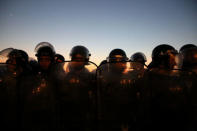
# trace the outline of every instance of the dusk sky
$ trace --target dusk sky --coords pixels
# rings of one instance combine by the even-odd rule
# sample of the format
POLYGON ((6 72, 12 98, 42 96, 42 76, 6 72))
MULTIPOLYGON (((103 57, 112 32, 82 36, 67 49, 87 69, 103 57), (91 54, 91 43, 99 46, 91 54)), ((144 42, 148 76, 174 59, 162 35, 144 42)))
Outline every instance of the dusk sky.
POLYGON ((154 47, 160 44, 169 44, 174 46, 178 51, 182 45, 191 43, 192 44, 197 44, 197 0, 0 0, 0 50, 11 47, 25 50, 32 58, 35 54, 34 49, 37 44, 43 41, 50 42, 55 48, 56 52, 62 54, 68 61, 69 57, 69 53, 72 47, 76 45, 83 45, 87 47, 92 55, 90 59, 98 64, 109 55, 110 51, 115 48, 120 48, 124 50, 129 58, 134 52, 144 52, 150 62, 151 58, 151 53, 154 47))

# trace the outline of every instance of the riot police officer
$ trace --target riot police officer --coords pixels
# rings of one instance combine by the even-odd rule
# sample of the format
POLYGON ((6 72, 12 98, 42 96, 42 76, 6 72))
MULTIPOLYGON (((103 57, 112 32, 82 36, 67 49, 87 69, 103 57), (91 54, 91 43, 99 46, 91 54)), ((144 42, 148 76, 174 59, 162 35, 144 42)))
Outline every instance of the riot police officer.
POLYGON ((55 50, 54 48, 50 43, 46 42, 42 42, 38 44, 35 49, 36 54, 35 56, 37 57, 39 66, 39 70, 43 72, 46 72, 50 70, 54 62, 55 50))
POLYGON ((144 85, 141 85, 143 90, 144 104, 143 106, 146 107, 145 111, 147 115, 147 119, 151 129, 156 130, 187 130, 189 121, 190 104, 190 100, 189 95, 191 86, 186 84, 190 79, 182 76, 182 72, 178 70, 173 70, 176 65, 176 56, 178 53, 175 48, 166 44, 162 44, 155 47, 152 52, 152 61, 149 66, 149 70, 144 77, 144 85), (149 123, 152 122, 152 124, 149 123))
POLYGON ((138 73, 138 78, 139 78, 143 77, 144 73, 146 70, 145 66, 147 65, 145 64, 147 61, 145 54, 141 52, 137 52, 133 54, 130 58, 131 63, 130 64, 132 65, 130 65, 132 69, 133 69, 137 70, 139 74, 138 73))
POLYGON ((32 128, 34 130, 49 130, 50 128, 54 128, 55 124, 55 96, 56 78, 53 74, 52 70, 53 70, 55 50, 51 44, 47 42, 42 42, 37 45, 35 49, 38 62, 37 70, 33 70, 35 71, 26 81, 23 85, 24 87, 28 87, 25 91, 25 99, 24 120, 24 128, 28 129, 32 128))
POLYGON ((183 57, 183 52, 188 49, 197 47, 196 45, 192 44, 186 44, 182 46, 179 50, 179 54, 177 59, 178 65, 179 70, 180 69, 184 69, 181 67, 185 65, 182 65, 186 63, 184 61, 183 63, 184 55, 183 57))
POLYGON ((16 128, 20 129, 21 127, 22 121, 23 103, 22 104, 23 98, 23 89, 21 85, 25 77, 26 78, 28 76, 31 71, 30 67, 28 64, 28 55, 25 51, 16 49, 12 49, 8 54, 6 62, 7 67, 6 70, 2 76, 1 81, 1 89, 5 89, 1 93, 5 94, 4 95, 2 108, 6 109, 4 113, 3 111, 4 117, 1 117, 4 119, 5 125, 3 126, 9 126, 6 128, 16 128))
POLYGON ((152 54, 152 62, 150 63, 148 68, 150 69, 153 68, 158 68, 169 69, 173 69, 176 64, 175 57, 178 53, 176 49, 175 51, 175 48, 171 46, 166 44, 161 44, 163 45, 159 45, 153 49, 152 54))
POLYGON ((96 87, 94 79, 95 74, 93 74, 90 70, 89 66, 91 66, 90 62, 89 64, 89 59, 91 55, 89 51, 86 47, 81 45, 77 45, 72 48, 70 52, 70 56, 71 60, 70 62, 65 62, 64 65, 64 73, 65 73, 63 77, 62 84, 58 89, 59 95, 58 94, 59 108, 59 112, 60 128, 66 129, 69 130, 92 130, 94 127, 93 121, 95 120, 95 111, 94 113, 95 107, 93 106, 95 94, 94 93, 96 87))
POLYGON ((98 81, 99 87, 99 130, 120 130, 129 130, 129 129, 133 130, 135 129, 136 111, 137 107, 136 103, 137 103, 136 91, 137 91, 132 85, 135 76, 130 71, 130 64, 124 50, 117 48, 112 50, 107 58, 107 63, 105 63, 99 67, 98 81))

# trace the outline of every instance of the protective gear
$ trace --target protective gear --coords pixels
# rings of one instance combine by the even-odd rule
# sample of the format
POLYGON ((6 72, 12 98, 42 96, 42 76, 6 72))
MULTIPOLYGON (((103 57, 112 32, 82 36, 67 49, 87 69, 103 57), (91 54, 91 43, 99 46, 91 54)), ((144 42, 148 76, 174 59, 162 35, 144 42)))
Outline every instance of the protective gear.
POLYGON ((55 99, 54 95, 55 91, 54 92, 55 87, 53 83, 57 82, 56 81, 56 76, 47 72, 47 74, 42 72, 38 72, 37 74, 34 74, 26 78, 26 79, 22 84, 24 90, 25 88, 24 95, 25 93, 24 100, 25 100, 24 103, 24 128, 28 128, 31 127, 33 131, 34 130, 46 129, 47 130, 50 128, 54 128, 55 108, 55 102, 54 104, 55 99))
POLYGON ((28 63, 28 58, 29 58, 27 53, 25 51, 21 50, 13 49, 15 50, 13 50, 8 54, 9 60, 15 59, 17 63, 15 64, 22 64, 24 61, 24 63, 28 63))
POLYGON ((191 110, 192 112, 190 105, 191 101, 190 96, 190 92, 193 84, 189 77, 191 76, 183 76, 183 72, 181 71, 157 68, 153 68, 153 69, 147 72, 145 78, 144 76, 143 81, 139 81, 139 88, 143 89, 143 93, 142 95, 144 100, 143 100, 147 109, 143 109, 145 114, 149 114, 145 117, 149 117, 147 118, 141 118, 144 120, 148 120, 147 123, 152 122, 151 126, 151 130, 155 131, 162 127, 162 131, 171 129, 174 130, 186 130, 189 123, 188 124, 191 110))
POLYGON ((163 58, 165 56, 170 54, 168 53, 177 53, 177 52, 174 47, 171 46, 166 44, 161 44, 163 45, 159 45, 153 49, 152 54, 152 59, 154 60, 158 60, 163 58))
POLYGON ((55 54, 55 49, 54 48, 50 43, 46 42, 42 42, 40 43, 35 47, 36 57, 40 58, 38 57, 43 56, 51 56, 49 57, 53 58, 55 54))
POLYGON ((192 68, 197 66, 197 47, 193 48, 190 48, 186 49, 182 52, 183 58, 183 62, 182 69, 187 69, 192 70, 192 68))
MULTIPOLYGON (((119 59, 116 63, 114 60, 114 62, 110 60, 109 63, 104 63, 97 68, 98 72, 97 76, 98 80, 98 94, 99 120, 100 126, 99 128, 103 131, 112 130, 116 129, 119 130, 123 130, 123 127, 129 127, 129 125, 132 125, 131 130, 135 130, 135 125, 137 114, 137 105, 136 107, 137 99, 137 89, 133 86, 134 82, 140 77, 138 77, 139 71, 134 69, 131 69, 130 64, 130 62, 126 63, 125 59, 122 59, 123 62, 119 62, 119 59)), ((124 57, 126 58, 125 54, 124 57)))
POLYGON ((5 105, 2 105, 3 108, 6 109, 4 113, 4 117, 6 118, 1 118, 5 121, 5 125, 9 128, 8 125, 11 125, 11 128, 21 127, 20 126, 22 118, 22 111, 23 107, 21 102, 23 102, 23 95, 24 88, 21 87, 22 83, 20 82, 24 82, 27 77, 29 76, 31 69, 29 68, 28 61, 28 55, 25 51, 16 49, 11 49, 11 50, 9 53, 6 51, 8 53, 7 56, 8 58, 6 62, 6 70, 2 73, 4 73, 2 78, 1 76, 1 82, 0 87, 5 89, 1 92, 5 94, 4 96, 3 103, 5 102, 5 105))
POLYGON ((0 55, 3 56, 8 56, 8 54, 15 48, 5 48, 7 49, 2 49, 4 50, 0 51, 0 55))
POLYGON ((70 53, 71 61, 83 61, 88 62, 89 60, 89 58, 91 55, 88 49, 85 47, 81 45, 76 45, 78 46, 75 46, 72 48, 70 53))
POLYGON ((53 47, 50 43, 46 42, 42 42, 38 44, 35 49, 36 53, 36 56, 38 60, 39 65, 41 70, 46 72, 47 71, 49 70, 54 62, 55 51, 53 47))
POLYGON ((6 63, 6 62, 8 58, 8 54, 13 50, 15 49, 12 48, 5 48, 7 49, 2 49, 4 50, 0 51, 0 63, 6 63))
POLYGON ((55 54, 55 63, 60 63, 65 61, 64 55, 63 57, 61 54, 55 54))
POLYGON ((175 57, 178 53, 176 49, 175 51, 175 48, 169 45, 165 44, 160 44, 162 45, 159 45, 153 49, 152 54, 152 61, 150 65, 149 64, 149 68, 155 67, 159 68, 161 67, 170 69, 175 67, 174 66, 176 65, 175 57))
POLYGON ((194 48, 197 47, 196 45, 192 44, 187 44, 185 45, 184 45, 180 48, 179 53, 183 52, 185 50, 190 48, 194 48))
POLYGON ((129 59, 128 58, 126 55, 125 51, 124 51, 121 49, 113 49, 110 53, 108 58, 107 56, 107 62, 125 62, 129 59))
POLYGON ((145 64, 145 63, 147 60, 145 55, 143 54, 145 53, 140 52, 136 52, 138 53, 134 53, 131 57, 130 60, 133 62, 138 62, 144 64, 145 64))
POLYGON ((48 130, 48 128, 53 128, 54 124, 53 123, 54 117, 55 119, 54 110, 54 100, 55 102, 54 91, 55 87, 53 85, 53 81, 55 84, 56 80, 56 76, 53 75, 52 68, 53 67, 55 51, 53 47, 50 43, 44 42, 42 42, 37 45, 35 49, 37 58, 38 60, 38 66, 36 61, 32 60, 31 63, 34 73, 29 77, 27 79, 25 83, 24 81, 24 87, 30 87, 24 91, 26 95, 25 94, 24 111, 24 124, 25 128, 33 127, 33 130, 45 129, 48 130))
POLYGON ((63 66, 63 72, 60 68, 56 69, 58 73, 56 77, 60 78, 59 87, 57 88, 58 104, 59 109, 58 110, 59 125, 62 129, 69 130, 91 130, 92 126, 93 126, 93 122, 95 119, 95 106, 94 104, 95 100, 95 96, 94 91, 96 90, 95 86, 95 73, 92 73, 91 70, 96 70, 96 66, 92 64, 88 64, 84 65, 84 62, 80 62, 73 60, 75 61, 61 63, 63 66))
POLYGON ((30 71, 30 67, 28 65, 28 58, 29 58, 27 53, 25 51, 16 49, 13 49, 8 55, 8 60, 6 61, 8 68, 9 71, 17 75, 18 75, 23 72, 23 73, 27 71, 29 72, 30 71))

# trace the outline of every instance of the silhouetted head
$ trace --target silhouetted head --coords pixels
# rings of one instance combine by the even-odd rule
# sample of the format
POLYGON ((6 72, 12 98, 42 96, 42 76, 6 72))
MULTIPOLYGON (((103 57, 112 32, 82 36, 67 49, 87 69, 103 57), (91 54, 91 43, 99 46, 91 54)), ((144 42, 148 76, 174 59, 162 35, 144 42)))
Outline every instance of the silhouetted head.
POLYGON ((107 62, 126 62, 128 60, 128 56, 127 58, 125 51, 121 49, 113 49, 110 53, 108 57, 107 58, 107 62))
POLYGON ((138 62, 144 65, 147 60, 145 54, 141 52, 136 52, 138 53, 135 53, 131 56, 130 60, 133 62, 138 62))
POLYGON ((179 53, 183 52, 185 50, 190 48, 194 48, 197 47, 196 45, 192 44, 186 44, 184 45, 180 48, 179 53))
POLYGON ((83 61, 88 62, 91 55, 89 51, 86 47, 81 45, 76 45, 78 46, 74 46, 71 50, 70 53, 70 57, 72 61, 83 61))
POLYGON ((150 67, 149 65, 149 68, 155 67, 160 68, 170 69, 174 68, 174 67, 176 64, 175 58, 178 53, 176 49, 175 51, 175 48, 170 45, 164 44, 162 44, 157 46, 153 49, 152 54, 152 61, 150 65, 152 66, 150 67))
POLYGON ((86 65, 88 65, 88 62, 91 55, 89 51, 86 47, 81 45, 76 45, 78 46, 74 46, 71 50, 70 52, 70 56, 72 63, 71 61, 71 65, 73 68, 80 69, 82 68, 86 65))
POLYGON ((195 48, 190 48, 186 49, 182 52, 183 58, 183 63, 182 68, 185 69, 191 69, 195 67, 196 69, 197 65, 197 47, 193 47, 195 48))
POLYGON ((8 55, 8 60, 6 62, 8 65, 8 70, 10 70, 12 72, 16 71, 18 72, 22 72, 27 69, 28 62, 28 58, 29 58, 27 53, 25 51, 16 49, 13 49, 8 55))
POLYGON ((108 57, 107 58, 107 62, 108 62, 110 67, 113 71, 120 72, 124 71, 125 68, 126 70, 126 62, 128 61, 128 57, 126 55, 125 51, 124 51, 121 49, 113 49, 110 53, 108 57))
POLYGON ((27 53, 25 51, 16 49, 13 49, 8 55, 9 60, 13 60, 16 62, 13 62, 17 64, 28 63, 28 58, 29 58, 27 53))
POLYGON ((36 56, 38 60, 39 65, 42 69, 46 70, 50 67, 53 62, 54 64, 54 61, 55 51, 53 47, 50 43, 46 42, 42 42, 38 44, 35 49, 36 52, 36 56))

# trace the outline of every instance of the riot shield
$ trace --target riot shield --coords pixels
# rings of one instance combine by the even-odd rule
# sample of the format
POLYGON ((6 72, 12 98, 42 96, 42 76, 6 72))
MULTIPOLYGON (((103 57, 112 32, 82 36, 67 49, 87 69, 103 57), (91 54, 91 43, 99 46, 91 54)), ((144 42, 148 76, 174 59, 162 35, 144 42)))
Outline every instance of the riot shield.
POLYGON ((64 62, 57 65, 56 74, 56 78, 57 77, 61 84, 58 85, 56 93, 57 93, 58 111, 57 109, 59 128, 71 130, 93 130, 94 127, 95 129, 96 111, 96 98, 95 100, 96 94, 96 65, 89 62, 71 61, 67 61, 69 62, 64 62))
POLYGON ((19 128, 21 123, 21 118, 20 113, 21 115, 20 107, 21 109, 20 100, 20 92, 19 83, 17 78, 17 74, 15 69, 15 65, 8 64, 4 63, 1 63, 0 66, 0 99, 1 107, 0 111, 1 117, 1 128, 3 128, 3 130, 6 126, 6 129, 14 128, 19 128))
POLYGON ((194 84, 193 76, 188 73, 177 69, 169 70, 164 69, 160 69, 156 68, 158 69, 153 69, 148 72, 145 79, 144 80, 144 87, 147 91, 145 96, 149 106, 148 112, 150 117, 149 118, 152 123, 150 127, 154 130, 189 130, 190 126, 192 108, 191 101, 191 89, 193 88, 194 84))
POLYGON ((0 89, 1 107, 1 128, 4 129, 4 127, 11 125, 14 127, 12 128, 17 128, 18 124, 17 123, 18 118, 17 116, 18 96, 16 78, 16 73, 15 66, 11 64, 7 64, 8 62, 8 54, 14 49, 12 48, 7 48, 1 51, 0 52, 0 89))
POLYGON ((0 104, 2 105, 0 109, 1 123, 1 129, 5 129, 3 127, 5 126, 2 126, 8 123, 4 121, 6 121, 6 117, 7 111, 6 112, 7 107, 6 102, 7 104, 6 95, 7 97, 6 92, 6 86, 4 80, 5 82, 4 78, 6 70, 6 66, 7 68, 6 64, 2 64, 1 62, 0 67, 0 104))
POLYGON ((136 125, 138 104, 140 97, 140 95, 138 89, 134 86, 136 81, 141 78, 143 77, 145 70, 146 70, 142 64, 134 62, 116 62, 112 63, 107 63, 100 66, 97 71, 98 76, 97 81, 98 79, 98 112, 99 126, 99 130, 129 130, 129 128, 134 130, 136 125))
POLYGON ((34 73, 30 75, 23 79, 23 84, 22 82, 21 86, 23 90, 24 105, 23 122, 23 128, 30 130, 30 129, 35 130, 49 130, 56 127, 56 103, 55 96, 56 80, 56 76, 54 76, 52 72, 34 72, 34 73))

